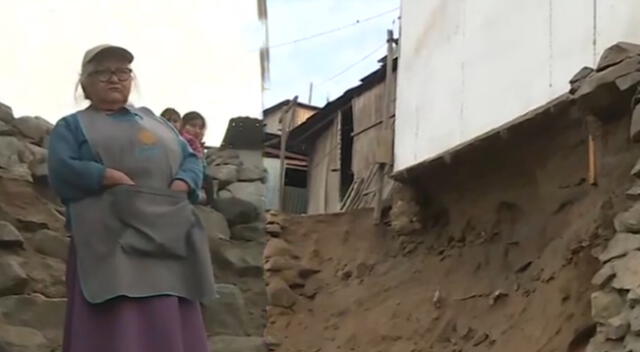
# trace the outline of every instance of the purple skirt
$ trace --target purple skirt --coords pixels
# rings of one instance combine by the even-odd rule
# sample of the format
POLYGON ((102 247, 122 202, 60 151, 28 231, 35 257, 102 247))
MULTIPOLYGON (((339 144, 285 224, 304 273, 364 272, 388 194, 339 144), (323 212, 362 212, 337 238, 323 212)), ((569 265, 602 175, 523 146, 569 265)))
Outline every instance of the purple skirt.
POLYGON ((74 247, 72 243, 69 253, 66 276, 68 297, 63 346, 63 352, 208 352, 207 337, 199 303, 173 296, 160 296, 145 298, 116 298, 100 304, 90 304, 81 292, 74 247))

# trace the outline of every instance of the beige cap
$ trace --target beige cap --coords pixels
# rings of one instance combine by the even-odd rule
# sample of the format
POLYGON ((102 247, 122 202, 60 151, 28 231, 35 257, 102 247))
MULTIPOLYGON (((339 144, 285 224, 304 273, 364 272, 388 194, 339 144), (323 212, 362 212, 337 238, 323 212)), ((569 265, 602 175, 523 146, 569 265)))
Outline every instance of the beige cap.
POLYGON ((83 58, 82 65, 82 71, 84 74, 88 63, 92 61, 98 54, 102 53, 111 52, 112 54, 121 56, 125 58, 129 63, 133 62, 134 58, 133 54, 128 50, 122 47, 112 45, 108 44, 102 44, 87 50, 83 58))

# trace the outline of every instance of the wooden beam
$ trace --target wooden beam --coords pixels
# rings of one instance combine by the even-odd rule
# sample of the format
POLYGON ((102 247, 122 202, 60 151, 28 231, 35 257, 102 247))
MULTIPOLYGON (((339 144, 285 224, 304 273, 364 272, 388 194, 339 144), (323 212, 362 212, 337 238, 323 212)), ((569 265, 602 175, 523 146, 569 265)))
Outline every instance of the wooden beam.
POLYGON ((597 184, 596 158, 596 154, 594 138, 592 134, 589 134, 588 139, 588 178, 589 184, 593 185, 597 184))
POLYGON ((598 161, 599 157, 598 154, 602 144, 602 123, 596 116, 589 114, 586 118, 586 124, 588 136, 588 171, 587 179, 589 184, 595 186, 598 182, 598 161))
POLYGON ((291 123, 295 109, 293 108, 296 104, 299 96, 295 96, 281 114, 281 125, 280 154, 280 158, 279 201, 279 210, 282 211, 285 209, 284 206, 285 194, 284 190, 285 186, 286 164, 285 160, 287 139, 291 123))
POLYGON ((385 173, 387 166, 392 164, 393 156, 393 137, 391 120, 390 118, 393 114, 391 100, 393 89, 391 85, 393 72, 394 46, 395 43, 393 30, 387 30, 387 45, 386 68, 383 109, 382 114, 382 125, 383 131, 380 135, 382 139, 377 143, 376 154, 377 170, 375 187, 376 191, 374 203, 374 223, 379 224, 382 220, 382 207, 385 173))

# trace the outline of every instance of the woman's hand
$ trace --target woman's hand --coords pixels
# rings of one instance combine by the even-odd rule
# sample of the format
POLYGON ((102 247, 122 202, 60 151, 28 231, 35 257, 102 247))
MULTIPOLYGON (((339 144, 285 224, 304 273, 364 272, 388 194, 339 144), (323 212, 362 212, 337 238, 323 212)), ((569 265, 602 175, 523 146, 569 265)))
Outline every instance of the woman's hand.
POLYGON ((190 186, 184 181, 177 179, 171 183, 170 189, 173 191, 186 193, 190 191, 190 186))
POLYGON ((122 185, 136 185, 127 175, 120 171, 113 169, 107 168, 105 172, 104 178, 103 182, 105 186, 110 187, 122 185))

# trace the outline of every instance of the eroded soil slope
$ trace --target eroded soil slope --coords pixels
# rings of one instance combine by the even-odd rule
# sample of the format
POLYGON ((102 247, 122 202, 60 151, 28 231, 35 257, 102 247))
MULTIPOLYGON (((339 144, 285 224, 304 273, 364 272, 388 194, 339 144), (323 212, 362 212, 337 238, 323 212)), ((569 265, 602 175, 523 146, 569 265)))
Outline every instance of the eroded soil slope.
POLYGON ((632 181, 628 175, 639 152, 626 139, 628 119, 621 119, 604 125, 599 147, 598 186, 586 183, 587 155, 584 129, 576 127, 577 121, 553 122, 542 131, 529 130, 528 135, 513 135, 471 155, 461 156, 450 165, 425 175, 424 181, 409 194, 421 204, 417 214, 403 214, 418 217, 420 228, 402 235, 385 225, 374 226, 370 210, 338 215, 284 217, 281 238, 289 244, 305 266, 320 270, 302 284, 291 285, 297 296, 291 309, 269 307, 267 334, 282 344, 277 351, 378 351, 382 352, 435 351, 568 351, 572 340, 581 329, 590 324, 590 294, 594 289, 589 282, 599 265, 593 255, 613 233, 611 216, 627 205, 624 195, 632 181))

